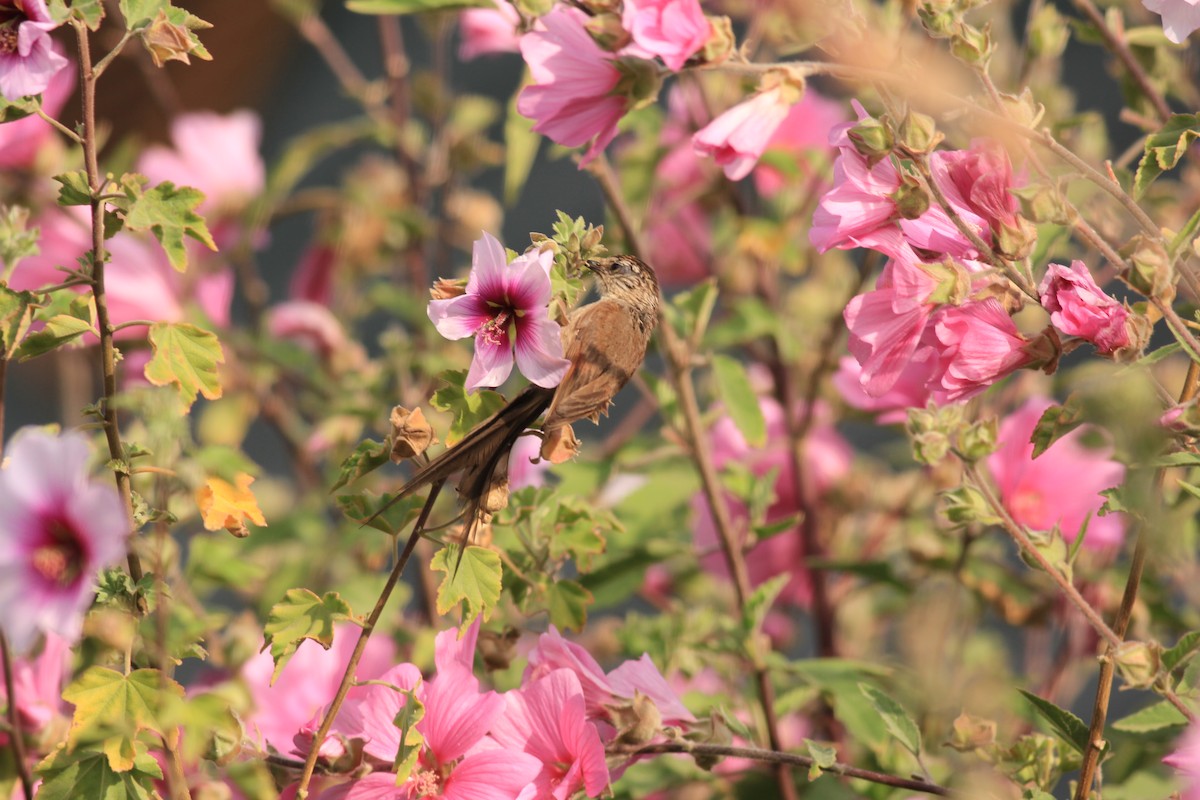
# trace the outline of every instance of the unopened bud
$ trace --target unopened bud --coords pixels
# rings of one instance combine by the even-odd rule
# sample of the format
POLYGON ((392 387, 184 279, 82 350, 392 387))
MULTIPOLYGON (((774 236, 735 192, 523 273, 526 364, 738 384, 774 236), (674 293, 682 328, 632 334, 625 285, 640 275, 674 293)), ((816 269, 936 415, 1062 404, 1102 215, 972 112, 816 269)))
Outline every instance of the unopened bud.
POLYGON ((960 752, 969 752, 979 748, 987 747, 996 742, 997 725, 996 721, 981 717, 975 717, 964 712, 957 717, 952 724, 952 730, 950 738, 944 744, 960 752))
POLYGON ((589 18, 585 23, 585 27, 600 47, 608 51, 613 52, 621 49, 631 41, 631 36, 622 23, 620 15, 609 11, 605 11, 589 18))
POLYGON ((927 274, 936 282, 936 286, 925 302, 936 304, 960 305, 967 300, 971 293, 972 276, 963 265, 950 258, 940 262, 926 263, 918 263, 918 267, 927 274))
POLYGON ((926 190, 915 177, 906 175, 901 178, 900 185, 892 195, 898 214, 904 219, 915 220, 922 216, 928 209, 930 205, 930 198, 926 190))
POLYGON ((969 64, 984 65, 990 60, 994 47, 990 34, 990 25, 980 29, 965 24, 960 26, 957 32, 952 36, 951 45, 951 51, 960 59, 969 64))
POLYGON ((906 113, 898 129, 899 144, 911 153, 922 154, 932 152, 944 137, 937 129, 937 125, 933 118, 910 110, 906 113))
POLYGON ((1037 241, 1037 230, 1035 224, 1020 216, 1014 216, 1011 221, 1001 221, 993 231, 996 250, 1000 255, 1009 260, 1014 261, 1023 259, 1031 253, 1037 241))
POLYGON ((1035 184, 1011 190, 1021 203, 1022 215, 1036 223, 1050 223, 1058 225, 1069 225, 1072 219, 1072 213, 1063 193, 1058 187, 1035 184))
POLYGON ((430 290, 430 295, 433 300, 445 300, 464 295, 466 291, 466 279, 447 279, 439 278, 434 283, 430 290))
POLYGON ((958 445, 959 453, 966 462, 975 462, 991 454, 996 449, 998 436, 997 421, 994 416, 983 421, 968 426, 960 433, 958 445))
POLYGON ((931 3, 927 3, 918 10, 918 17, 929 34, 935 38, 944 38, 950 36, 957 26, 956 16, 952 9, 937 6, 931 3))
POLYGON ((946 520, 955 525, 982 524, 996 524, 1000 521, 983 496, 973 488, 964 486, 957 489, 941 493, 941 512, 946 520))
POLYGON ((491 515, 506 508, 508 504, 509 494, 508 459, 501 458, 493 473, 490 484, 485 492, 480 504, 481 514, 491 515))
POLYGON ((522 17, 531 18, 539 18, 549 13, 554 4, 554 0, 514 0, 515 7, 520 12, 522 17))
POLYGON ((1047 326, 1040 335, 1026 342, 1021 349, 1029 360, 1024 366, 1030 369, 1041 369, 1047 376, 1056 372, 1062 353, 1062 344, 1058 332, 1051 326, 1047 326))
POLYGON ((1126 318, 1125 325, 1128 341, 1126 345, 1115 350, 1112 355, 1114 361, 1121 363, 1131 363, 1140 359, 1153 333, 1153 323, 1143 314, 1132 310, 1126 318))
MULTIPOLYGON (((640 109, 655 102, 662 84, 662 72, 654 62, 639 58, 626 56, 617 58, 612 62, 621 74, 621 78, 613 90, 614 94, 623 95, 631 99, 631 109, 640 109)), ((577 249, 577 243, 572 241, 573 249, 577 249)))
POLYGON ((392 443, 390 458, 395 463, 420 455, 436 440, 432 428, 419 407, 411 411, 401 406, 395 406, 389 416, 392 427, 391 438, 392 443))
POLYGON ((1132 688, 1149 689, 1154 685, 1161 665, 1161 655, 1159 646, 1152 643, 1129 641, 1121 644, 1113 655, 1116 668, 1124 683, 1132 688))
POLYGON ((710 36, 699 55, 700 59, 705 63, 712 64, 718 64, 728 59, 736 49, 736 39, 733 33, 731 19, 727 16, 706 16, 711 26, 710 36))
POLYGON ((619 13, 621 6, 621 0, 582 0, 578 3, 583 9, 591 13, 592 17, 607 13, 619 13))
POLYGON ((867 159, 869 165, 873 166, 891 153, 894 145, 894 141, 891 130, 879 120, 871 117, 861 120, 846 133, 848 137, 855 147, 857 151, 867 159))
POLYGON ((1051 3, 1040 7, 1034 15, 1029 26, 1028 40, 1030 53, 1036 57, 1052 59, 1062 54, 1071 35, 1063 17, 1051 3))
POLYGON ((579 452, 579 443, 570 424, 546 433, 540 451, 540 458, 555 464, 563 463, 575 457, 579 452))
POLYGON ((1128 256, 1130 267, 1121 273, 1121 278, 1134 289, 1146 296, 1164 300, 1173 299, 1174 293, 1175 273, 1168 253, 1160 240, 1137 234, 1121 249, 1121 254, 1128 256))
MULTIPOLYGON (((1052 568, 1068 579, 1072 577, 1072 568, 1068 559, 1069 549, 1057 526, 1049 531, 1028 531, 1028 538, 1034 551, 1041 555, 1045 562, 1052 568)), ((1031 554, 1022 549, 1019 556, 1031 568, 1041 570, 1043 565, 1031 554)))

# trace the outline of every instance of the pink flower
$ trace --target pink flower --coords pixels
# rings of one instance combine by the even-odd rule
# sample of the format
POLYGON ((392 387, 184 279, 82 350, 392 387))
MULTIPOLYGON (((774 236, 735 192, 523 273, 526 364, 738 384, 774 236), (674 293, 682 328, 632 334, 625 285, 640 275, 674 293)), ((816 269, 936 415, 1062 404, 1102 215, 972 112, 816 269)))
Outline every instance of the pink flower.
POLYGON ((1164 763, 1172 767, 1183 777, 1187 779, 1181 800, 1200 800, 1200 724, 1192 723, 1178 742, 1177 748, 1170 754, 1162 759, 1164 763))
POLYGON ((1059 264, 1050 264, 1039 288, 1042 306, 1050 313, 1052 323, 1063 333, 1080 337, 1092 343, 1100 354, 1109 354, 1129 344, 1129 334, 1126 325, 1128 310, 1098 287, 1083 261, 1074 260, 1069 268, 1059 264))
POLYGON ((973 301, 960 306, 948 306, 939 310, 938 315, 931 323, 934 335, 932 343, 938 353, 938 364, 934 377, 938 402, 952 402, 965 400, 983 391, 1001 378, 1031 361, 1023 349, 1027 341, 1020 335, 1008 314, 996 299, 989 298, 982 301, 973 301))
POLYGON ((1017 199, 1010 190, 1015 186, 1011 163, 1006 152, 996 143, 981 139, 972 142, 969 150, 939 151, 930 156, 930 167, 935 181, 951 206, 969 223, 974 223, 981 238, 989 240, 994 237, 998 225, 1015 223, 1020 208, 1017 199))
MULTIPOLYGON (((729 417, 720 418, 710 432, 714 464, 719 469, 731 461, 743 464, 756 475, 763 476, 776 471, 775 501, 766 511, 765 522, 778 522, 802 510, 801 499, 795 492, 794 473, 783 409, 775 400, 763 396, 759 402, 767 423, 767 445, 762 448, 752 448, 729 417)), ((805 562, 807 558, 798 528, 793 528, 759 542, 747 553, 746 562, 751 583, 757 585, 777 575, 790 573, 791 577, 779 596, 783 602, 804 606, 810 600, 810 584, 805 562)), ((816 493, 823 493, 849 472, 852 456, 850 448, 835 430, 823 420, 819 408, 817 421, 807 439, 805 453, 805 469, 816 493)), ((720 548, 718 534, 707 499, 698 493, 691 503, 696 516, 694 538, 696 547, 707 554, 700 559, 702 567, 713 574, 728 577, 728 567, 720 548)), ((747 532, 749 512, 741 502, 731 497, 727 499, 736 530, 747 532)))
POLYGON ((542 677, 526 682, 520 689, 506 693, 506 711, 492 728, 492 737, 503 747, 533 755, 542 765, 536 779, 537 797, 566 800, 582 787, 589 797, 598 797, 610 785, 603 744, 598 729, 587 718, 583 691, 576 673, 569 669, 557 669, 542 677))
POLYGON ((692 138, 697 155, 711 155, 730 180, 739 180, 750 174, 775 132, 787 117, 791 108, 799 99, 796 88, 786 83, 781 83, 722 113, 692 138))
POLYGON ((876 422, 881 425, 903 423, 907 418, 907 409, 924 407, 929 400, 930 392, 928 385, 937 363, 936 355, 931 347, 918 348, 902 370, 890 389, 877 397, 870 395, 861 384, 862 368, 853 356, 840 359, 838 372, 832 378, 833 385, 848 405, 859 410, 877 413, 876 422))
POLYGON ((1032 458, 1033 446, 1030 440, 1037 423, 1052 401, 1034 396, 1005 419, 999 429, 999 448, 988 457, 988 463, 1005 507, 1016 521, 1034 530, 1048 531, 1057 525, 1066 541, 1074 540, 1088 520, 1085 547, 1099 549, 1118 545, 1123 538, 1124 522, 1120 514, 1096 515, 1105 500, 1099 492, 1121 484, 1125 474, 1125 466, 1111 459, 1112 447, 1108 445, 1095 448, 1085 446, 1083 441, 1088 432, 1085 428, 1077 429, 1056 441, 1037 458, 1032 458))
MULTIPOLYGON (((1194 31, 1200 27, 1200 3, 1195 0, 1142 0, 1144 7, 1148 10, 1161 16, 1164 33, 1169 40, 1180 45, 1194 31)), ((1189 797, 1184 800, 1196 800, 1189 797)))
POLYGON ((323 304, 307 301, 294 300, 277 304, 267 311, 267 329, 271 336, 293 341, 324 359, 329 359, 344 349, 349 342, 340 321, 323 304))
MULTIPOLYGON (((16 705, 22 730, 27 733, 36 735, 45 729, 55 718, 70 718, 70 706, 61 699, 62 689, 70 675, 71 655, 71 642, 53 633, 46 633, 42 650, 35 658, 14 658, 13 669, 14 693, 16 697, 16 705)), ((0 682, 0 700, 7 701, 3 684, 0 682)), ((7 741, 6 734, 0 734, 0 745, 7 741)))
POLYGON ((702 50, 712 35, 712 28, 705 16, 698 0, 626 0, 622 15, 622 23, 632 36, 634 45, 652 56, 659 56, 672 71, 678 72, 690 57, 702 50))
POLYGON ((520 40, 520 49, 535 83, 521 90, 517 106, 519 113, 537 122, 532 129, 565 146, 575 147, 592 142, 581 162, 581 168, 602 151, 615 136, 617 124, 630 104, 626 97, 614 93, 622 76, 611 55, 600 48, 583 26, 588 18, 580 9, 557 5, 540 20, 542 28, 523 35, 520 40))
POLYGON ((79 636, 84 613, 92 602, 96 574, 103 568, 117 564, 125 554, 125 541, 132 528, 127 512, 111 483, 89 480, 89 442, 82 434, 71 432, 56 436, 34 428, 20 430, 7 448, 7 466, 0 474, 0 609, 0 626, 18 653, 30 649, 39 633, 54 633, 72 642, 79 636))
POLYGON ((310 247, 302 257, 289 284, 289 296, 294 300, 301 300, 315 302, 327 306, 331 303, 333 292, 333 276, 338 256, 332 246, 317 244, 310 247))
POLYGON ((550 468, 550 462, 540 458, 541 440, 532 435, 519 437, 510 452, 508 480, 510 492, 530 486, 539 487, 545 483, 545 474, 550 468))
POLYGON ((237 215, 263 190, 265 183, 265 168, 258 151, 261 137, 261 122, 254 112, 242 110, 225 115, 205 111, 180 114, 171 122, 172 149, 159 145, 148 147, 138 160, 137 169, 156 184, 165 181, 196 188, 206 194, 198 212, 208 217, 237 215))
MULTIPOLYGON (((39 151, 54 131, 49 124, 35 114, 22 119, 0 125, 0 169, 25 169, 33 165, 39 151)), ((75 71, 71 69, 62 69, 52 76, 42 98, 42 106, 48 115, 55 116, 60 112, 73 91, 76 82, 75 71)))
POLYGON ((37 95, 45 91, 54 75, 68 66, 69 61, 54 49, 49 32, 58 26, 50 17, 45 0, 0 0, 0 95, 10 100, 16 100, 24 96, 37 95))
POLYGON ((459 58, 464 61, 472 60, 480 56, 518 51, 520 38, 516 31, 520 18, 514 6, 504 0, 495 0, 493 8, 472 8, 464 10, 459 17, 461 40, 458 52, 459 58))
MULTIPOLYGON (((271 681, 274 665, 270 652, 260 652, 243 665, 240 675, 248 688, 256 710, 247 719, 247 730, 256 731, 259 738, 282 754, 291 753, 295 735, 333 697, 355 645, 359 628, 349 624, 336 626, 333 646, 327 651, 312 641, 302 644, 272 686, 271 681)), ((356 677, 361 680, 375 679, 382 675, 394 660, 395 648, 391 641, 380 637, 373 637, 368 641, 367 648, 357 670, 356 677)))
POLYGON ((547 251, 525 253, 508 263, 503 245, 489 234, 485 233, 474 245, 471 271, 465 294, 448 300, 434 300, 429 303, 428 314, 438 331, 448 339, 460 339, 475 335, 475 354, 464 386, 470 393, 478 388, 500 386, 512 371, 514 348, 518 368, 531 382, 544 387, 557 386, 570 364, 563 356, 559 325, 548 317, 551 288, 549 272, 554 257, 547 251))
MULTIPOLYGON (((834 127, 844 122, 846 114, 842 104, 826 98, 808 87, 799 103, 793 106, 770 140, 767 147, 768 152, 779 151, 795 158, 800 176, 800 182, 808 183, 819 172, 812 162, 823 163, 812 154, 824 154, 830 150, 830 133, 834 127)), ((757 191, 766 198, 777 194, 790 182, 796 181, 770 164, 761 163, 754 171, 754 178, 757 191)))

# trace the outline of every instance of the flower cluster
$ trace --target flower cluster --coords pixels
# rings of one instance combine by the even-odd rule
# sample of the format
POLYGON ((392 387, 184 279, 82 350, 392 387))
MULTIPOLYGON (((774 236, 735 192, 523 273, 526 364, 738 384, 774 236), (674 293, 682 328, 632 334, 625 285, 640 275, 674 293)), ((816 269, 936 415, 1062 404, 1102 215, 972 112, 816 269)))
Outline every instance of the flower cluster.
MULTIPOLYGON (((359 672, 373 681, 351 689, 319 754, 331 764, 361 747, 363 763, 352 779, 326 787, 321 799, 439 797, 469 800, 513 798, 564 800, 582 790, 590 797, 600 796, 611 783, 604 745, 614 739, 634 743, 650 741, 667 725, 683 725, 696 721, 646 655, 605 673, 585 649, 563 638, 553 627, 538 639, 520 687, 506 693, 483 691, 473 672, 479 621, 464 630, 446 629, 435 638, 435 675, 427 680, 411 662, 384 669, 378 645, 359 672), (413 722, 407 731, 399 721, 407 718, 413 722)), ((310 672, 309 653, 300 651, 272 689, 263 688, 264 670, 269 670, 270 658, 245 672, 260 706, 252 722, 274 749, 306 755, 324 712, 311 702, 339 672, 325 667, 345 663, 349 649, 343 646, 336 655, 310 654, 317 676, 310 672)))

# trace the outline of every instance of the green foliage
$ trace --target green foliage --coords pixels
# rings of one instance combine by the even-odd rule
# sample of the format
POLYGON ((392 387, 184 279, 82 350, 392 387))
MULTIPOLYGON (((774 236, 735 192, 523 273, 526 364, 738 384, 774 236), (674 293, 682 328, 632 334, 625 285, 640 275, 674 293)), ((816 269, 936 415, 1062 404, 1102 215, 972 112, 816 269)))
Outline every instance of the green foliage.
POLYGON ((68 292, 61 292, 46 305, 38 309, 32 320, 44 323, 42 330, 26 335, 14 353, 15 357, 23 361, 48 353, 78 339, 86 333, 99 337, 95 324, 92 305, 89 297, 68 292))
POLYGON ((836 747, 816 742, 805 737, 804 742, 807 753, 813 761, 807 776, 809 781, 815 780, 823 774, 823 770, 835 766, 837 759, 837 752, 836 747))
POLYGON ((183 697, 183 687, 157 670, 140 668, 127 675, 107 667, 95 666, 85 671, 63 691, 63 699, 75 706, 67 745, 74 747, 82 743, 98 741, 112 771, 127 772, 136 768, 137 749, 135 738, 140 731, 147 730, 164 736, 170 732, 160 721, 159 714, 170 697, 183 697))
POLYGON ((1175 645, 1163 651, 1161 655, 1161 663, 1164 671, 1171 672, 1181 665, 1189 661, 1200 648, 1200 631, 1190 631, 1179 638, 1175 645))
MULTIPOLYGON (((390 461, 390 448, 387 443, 368 439, 361 442, 356 448, 341 464, 338 475, 330 490, 334 492, 352 482, 377 469, 390 461)), ((366 517, 356 517, 362 520, 366 517)), ((357 510, 357 503, 353 507, 357 510)))
POLYGON ((271 683, 277 679, 304 639, 311 639, 326 649, 333 645, 334 623, 353 619, 351 608, 336 592, 328 592, 320 597, 306 589, 292 589, 287 591, 283 600, 273 606, 264 627, 264 635, 275 664, 271 683))
POLYGON ((1114 722, 1112 727, 1119 731, 1136 734, 1143 734, 1165 729, 1185 726, 1189 720, 1176 708, 1169 701, 1163 700, 1138 710, 1114 722))
POLYGON ((508 104, 504 127, 505 154, 503 196, 505 204, 510 207, 516 203, 519 198, 534 164, 541 142, 541 136, 533 132, 534 121, 520 114, 517 110, 517 99, 518 93, 514 93, 508 104))
POLYGON ((54 176, 54 180, 60 184, 58 202, 62 206, 89 206, 92 199, 92 193, 85 170, 80 169, 54 176))
POLYGON ((37 113, 41 105, 41 96, 32 96, 14 99, 8 99, 0 95, 0 124, 15 121, 37 113))
POLYGON ((159 796, 153 781, 162 779, 162 771, 143 743, 136 742, 130 770, 119 772, 113 769, 104 753, 92 747, 83 747, 72 750, 64 743, 37 765, 37 773, 43 781, 37 795, 40 800, 77 800, 82 797, 91 800, 149 800, 159 796))
POLYGON ((1034 444, 1033 458, 1037 458, 1052 444, 1060 438, 1076 428, 1083 422, 1078 404, 1070 401, 1062 405, 1053 405, 1046 409, 1036 425, 1030 441, 1034 444))
POLYGON ((24 337, 32 320, 34 296, 28 292, 13 291, 0 283, 0 360, 13 358, 18 346, 24 337))
POLYGON ((436 391, 431 400, 431 404, 434 408, 451 414, 453 418, 450 428, 445 437, 447 446, 452 446, 458 442, 475 426, 501 409, 505 404, 504 397, 496 392, 484 389, 468 394, 464 388, 467 372, 463 370, 445 371, 438 377, 448 384, 436 391))
POLYGON ((188 323, 155 323, 149 327, 148 336, 154 354, 145 367, 145 377, 153 384, 159 386, 175 386, 183 406, 190 407, 198 395, 211 399, 219 398, 223 393, 216 366, 225 361, 223 350, 215 334, 188 323))
POLYGON ((188 259, 184 239, 188 237, 200 242, 211 250, 217 250, 203 218, 193 210, 203 201, 204 195, 199 190, 188 187, 178 187, 167 181, 145 191, 128 180, 123 184, 127 201, 124 205, 123 219, 126 226, 132 230, 150 231, 161 244, 172 266, 182 272, 187 268, 188 259))
POLYGON ((879 714, 888 731, 902 746, 916 757, 920 757, 922 750, 922 742, 919 728, 901 705, 893 698, 870 684, 860 683, 858 688, 879 714))
POLYGON ((21 259, 35 255, 39 252, 38 241, 40 234, 40 228, 28 228, 29 209, 19 205, 6 206, 0 205, 0 265, 0 282, 9 279, 21 259))
POLYGON ((1069 711, 1061 708, 1054 704, 1029 692, 1019 689, 1020 694, 1033 705, 1039 716, 1047 722, 1058 736, 1080 754, 1085 753, 1088 746, 1088 726, 1078 717, 1069 711))
POLYGON ((485 621, 490 618, 500 598, 502 571, 500 555, 494 551, 483 547, 467 546, 460 559, 460 550, 458 545, 446 545, 435 554, 430 565, 431 569, 446 573, 438 589, 436 602, 438 614, 447 614, 461 603, 463 607, 462 613, 463 625, 467 625, 481 614, 485 621))
POLYGON ((576 581, 568 579, 555 581, 548 587, 546 601, 551 623, 564 630, 582 631, 587 619, 587 609, 594 601, 593 595, 576 581))
POLYGON ((393 770, 396 774, 397 785, 403 785, 417 763, 421 747, 426 740, 416 726, 425 716, 425 706, 416 696, 415 690, 400 690, 404 697, 404 704, 393 720, 394 724, 400 731, 400 743, 393 764, 393 770))
POLYGON ((1135 198, 1140 198, 1152 182, 1164 172, 1175 167, 1186 152, 1189 146, 1200 134, 1200 114, 1177 114, 1172 116, 1160 130, 1152 134, 1146 139, 1143 156, 1139 163, 1135 177, 1133 189, 1135 198))
POLYGON ((742 362, 729 356, 717 354, 712 357, 712 364, 719 393, 727 411, 737 427, 751 447, 762 448, 766 442, 766 423, 757 396, 742 362))

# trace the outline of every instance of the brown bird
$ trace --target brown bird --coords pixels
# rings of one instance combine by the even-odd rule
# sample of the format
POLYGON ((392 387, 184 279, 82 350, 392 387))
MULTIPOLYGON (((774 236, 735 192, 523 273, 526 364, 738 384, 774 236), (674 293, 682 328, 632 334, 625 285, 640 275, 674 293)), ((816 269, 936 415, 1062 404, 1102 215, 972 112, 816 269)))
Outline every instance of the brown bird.
POLYGON ((388 505, 461 471, 457 489, 465 509, 464 541, 468 541, 487 510, 482 508, 499 466, 505 461, 516 440, 546 411, 540 430, 545 438, 558 437, 570 423, 589 417, 594 423, 640 367, 659 317, 660 291, 655 274, 649 266, 634 256, 625 255, 587 261, 586 266, 599 280, 600 299, 573 312, 563 333, 564 355, 572 363, 557 388, 527 387, 502 409, 474 428, 460 441, 417 471, 388 505))

